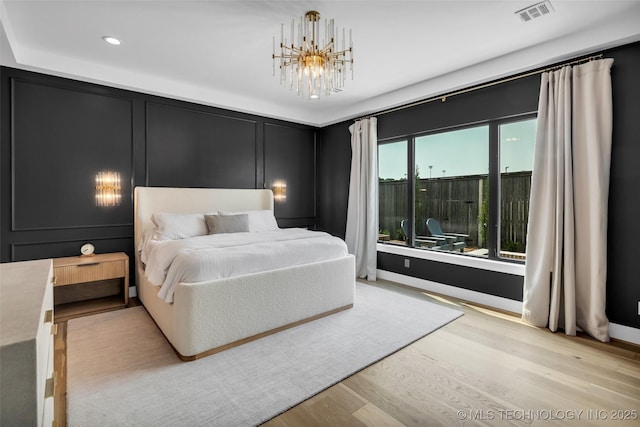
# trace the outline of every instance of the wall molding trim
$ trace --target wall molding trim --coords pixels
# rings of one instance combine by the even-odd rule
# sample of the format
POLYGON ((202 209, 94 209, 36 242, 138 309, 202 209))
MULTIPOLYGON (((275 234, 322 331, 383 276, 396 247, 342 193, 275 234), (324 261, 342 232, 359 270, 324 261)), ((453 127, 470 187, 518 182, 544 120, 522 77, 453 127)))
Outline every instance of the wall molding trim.
POLYGON ((93 236, 103 236, 105 250, 133 253, 132 241, 119 239, 132 227, 133 190, 137 185, 156 186, 224 188, 267 188, 265 177, 288 180, 288 200, 277 208, 278 219, 287 227, 317 227, 317 127, 194 102, 15 68, 0 66, 2 99, 0 108, 2 122, 13 125, 3 127, 1 134, 1 198, 0 257, 3 262, 74 255, 77 249, 74 242, 96 240, 93 236), (108 211, 94 207, 92 182, 95 171, 116 168, 122 175, 122 202, 120 207, 108 211), (42 206, 52 206, 46 216, 41 213, 42 206), (62 196, 55 190, 64 189, 62 196))

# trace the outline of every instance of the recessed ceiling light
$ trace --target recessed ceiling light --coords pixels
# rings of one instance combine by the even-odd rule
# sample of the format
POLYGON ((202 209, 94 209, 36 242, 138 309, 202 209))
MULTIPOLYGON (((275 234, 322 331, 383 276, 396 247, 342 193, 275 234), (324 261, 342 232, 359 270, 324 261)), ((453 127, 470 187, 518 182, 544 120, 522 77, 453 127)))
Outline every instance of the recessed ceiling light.
POLYGON ((113 45, 120 45, 121 43, 122 42, 118 39, 112 36, 103 36, 102 39, 107 43, 113 45))

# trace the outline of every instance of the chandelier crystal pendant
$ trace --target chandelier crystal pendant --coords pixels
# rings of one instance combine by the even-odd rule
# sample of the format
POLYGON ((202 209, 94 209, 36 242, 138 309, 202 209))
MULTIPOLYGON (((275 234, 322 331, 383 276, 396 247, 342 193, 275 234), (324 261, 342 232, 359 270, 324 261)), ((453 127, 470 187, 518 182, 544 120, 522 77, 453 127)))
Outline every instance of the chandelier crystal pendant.
POLYGON ((349 32, 349 44, 346 48, 346 30, 342 28, 342 40, 338 40, 339 30, 335 28, 333 19, 324 21, 324 39, 320 41, 320 13, 316 11, 309 11, 299 20, 297 38, 294 39, 295 20, 291 21, 290 39, 284 38, 284 24, 281 24, 280 45, 280 54, 276 56, 276 44, 274 35, 273 42, 273 75, 276 75, 276 59, 279 64, 280 74, 280 82, 283 86, 288 84, 291 90, 295 87, 298 95, 303 96, 307 92, 309 99, 318 99, 323 92, 327 96, 333 93, 340 92, 343 88, 347 72, 347 64, 353 80, 353 50, 351 29, 349 32))

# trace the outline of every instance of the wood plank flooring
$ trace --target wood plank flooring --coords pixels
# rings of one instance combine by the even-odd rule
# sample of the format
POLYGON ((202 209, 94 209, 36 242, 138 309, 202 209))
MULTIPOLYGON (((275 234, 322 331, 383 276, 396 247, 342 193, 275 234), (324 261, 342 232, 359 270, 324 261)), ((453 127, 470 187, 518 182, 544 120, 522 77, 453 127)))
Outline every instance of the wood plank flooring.
MULTIPOLYGON (((600 343, 585 336, 571 337, 526 325, 515 316, 443 296, 428 294, 438 303, 452 305, 464 310, 464 316, 377 363, 348 378, 266 423, 270 427, 317 426, 488 426, 593 425, 640 426, 640 347, 622 342, 600 343)), ((59 380, 56 392, 56 419, 62 427, 66 422, 66 323, 61 323, 55 345, 55 361, 59 380)), ((405 293, 423 292, 418 290, 379 281, 379 286, 405 293)))

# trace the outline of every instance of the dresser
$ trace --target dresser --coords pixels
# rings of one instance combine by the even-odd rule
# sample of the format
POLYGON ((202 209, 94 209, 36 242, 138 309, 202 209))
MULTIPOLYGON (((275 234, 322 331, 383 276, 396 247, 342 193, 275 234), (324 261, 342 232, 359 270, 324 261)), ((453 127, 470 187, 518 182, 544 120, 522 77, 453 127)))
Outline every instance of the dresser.
POLYGON ((53 336, 57 330, 53 322, 53 309, 52 260, 37 260, 31 261, 0 264, 0 426, 54 426, 53 396, 55 387, 55 377, 53 371, 53 336))

